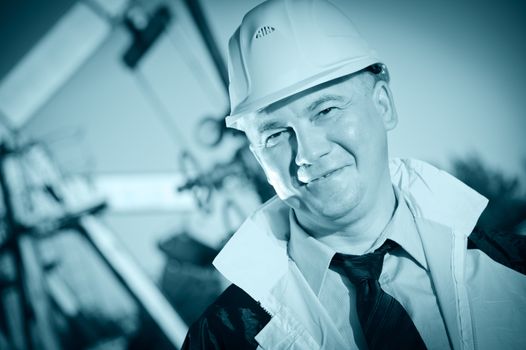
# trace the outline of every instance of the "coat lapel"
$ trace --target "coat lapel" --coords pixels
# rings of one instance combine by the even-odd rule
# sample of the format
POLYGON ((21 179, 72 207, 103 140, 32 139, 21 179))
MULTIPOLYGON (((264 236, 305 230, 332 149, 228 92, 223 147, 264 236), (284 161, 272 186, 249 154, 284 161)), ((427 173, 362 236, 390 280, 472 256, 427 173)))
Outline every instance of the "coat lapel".
POLYGON ((433 287, 435 291, 439 308, 444 320, 451 348, 456 349, 461 349, 461 335, 459 330, 457 301, 455 287, 453 277, 453 254, 454 238, 451 229, 441 225, 422 219, 417 219, 416 223, 419 233, 424 232, 427 234, 421 234, 422 245, 424 250, 433 287))
POLYGON ((270 291, 287 272, 288 264, 287 246, 289 229, 288 224, 288 207, 275 196, 257 212, 246 220, 237 232, 228 242, 215 259, 213 264, 226 278, 249 294, 254 299, 259 301, 268 295, 270 291))
POLYGON ((316 296, 294 262, 290 259, 288 272, 284 277, 273 289, 269 299, 262 300, 262 305, 274 305, 279 304, 279 308, 275 309, 276 313, 270 323, 268 329, 264 328, 257 338, 263 348, 273 349, 277 347, 271 346, 267 347, 263 344, 274 344, 277 332, 275 325, 279 325, 281 329, 288 329, 288 334, 284 335, 287 339, 298 338, 293 342, 297 345, 302 344, 298 349, 344 349, 348 346, 329 315, 316 296))
POLYGON ((430 276, 436 292, 437 301, 443 317, 452 348, 457 349, 469 349, 473 347, 473 337, 470 311, 467 293, 464 283, 464 276, 467 238, 472 231, 480 215, 487 204, 487 199, 449 174, 421 161, 409 160, 396 160, 390 163, 393 183, 400 188, 415 219, 429 267, 430 276))
POLYGON ((304 350, 315 349, 344 349, 348 346, 324 308, 293 261, 289 260, 289 271, 273 289, 267 298, 261 300, 261 305, 269 308, 274 315, 269 323, 255 338, 263 349, 300 349, 304 350))

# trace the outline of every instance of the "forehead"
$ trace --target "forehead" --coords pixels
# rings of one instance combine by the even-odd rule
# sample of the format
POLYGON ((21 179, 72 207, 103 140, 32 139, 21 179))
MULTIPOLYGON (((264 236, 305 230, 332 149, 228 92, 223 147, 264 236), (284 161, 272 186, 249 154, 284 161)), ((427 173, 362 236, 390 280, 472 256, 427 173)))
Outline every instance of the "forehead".
POLYGON ((339 103, 343 103, 348 101, 360 91, 364 91, 365 81, 361 74, 355 74, 346 76, 321 84, 303 91, 274 103, 259 111, 246 116, 240 124, 241 129, 249 136, 250 133, 256 132, 265 124, 278 122, 287 115, 293 115, 297 117, 301 117, 317 111, 321 108, 325 108, 330 102, 339 103))

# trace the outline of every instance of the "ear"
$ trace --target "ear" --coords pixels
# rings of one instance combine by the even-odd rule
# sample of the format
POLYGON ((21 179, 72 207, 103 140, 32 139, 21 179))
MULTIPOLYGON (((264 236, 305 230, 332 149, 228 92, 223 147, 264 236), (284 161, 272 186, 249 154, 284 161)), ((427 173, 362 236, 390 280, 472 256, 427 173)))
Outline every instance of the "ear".
POLYGON ((373 90, 373 102, 378 112, 382 119, 384 126, 387 131, 391 130, 395 128, 398 122, 398 118, 397 113, 395 108, 391 90, 390 89, 388 83, 382 80, 380 80, 375 83, 373 90))

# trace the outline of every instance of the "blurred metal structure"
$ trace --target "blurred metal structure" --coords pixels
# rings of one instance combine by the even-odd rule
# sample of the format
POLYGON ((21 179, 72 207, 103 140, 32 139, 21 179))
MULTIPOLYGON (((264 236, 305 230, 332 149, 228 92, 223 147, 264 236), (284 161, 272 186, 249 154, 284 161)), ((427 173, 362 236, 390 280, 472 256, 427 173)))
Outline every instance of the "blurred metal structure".
MULTIPOLYGON (((180 348, 187 331, 187 326, 150 279, 146 277, 137 264, 115 238, 113 234, 96 216, 107 204, 101 198, 89 199, 90 190, 81 189, 82 195, 77 195, 78 186, 70 186, 48 158, 40 143, 28 142, 14 133, 5 137, 0 136, 2 143, 0 155, 1 196, 4 208, 4 221, 0 231, 0 289, 9 291, 0 300, 0 348, 4 349, 4 343, 17 349, 61 349, 60 336, 54 327, 53 316, 54 309, 72 316, 80 312, 74 295, 57 276, 52 262, 44 261, 38 252, 39 240, 55 235, 62 230, 69 230, 85 238, 143 311, 150 317, 171 348, 180 348), (33 152, 38 153, 22 166, 11 166, 33 152), (33 168, 35 160, 54 176, 33 168), (27 176, 35 180, 28 187, 27 176)), ((108 2, 101 0, 85 0, 76 3, 71 9, 0 84, 0 115, 17 131, 59 89, 105 40, 112 29, 124 25, 132 34, 132 41, 128 51, 121 58, 136 77, 144 95, 160 117, 168 120, 164 106, 140 71, 134 70, 142 58, 169 26, 172 16, 166 3, 150 14, 144 13, 146 19, 145 26, 136 25, 126 12, 138 2, 128 4, 128 0, 113 0, 108 2), (79 41, 79 34, 86 39, 79 41)), ((253 179, 255 175, 245 152, 238 150, 230 162, 217 164, 210 173, 204 173, 196 162, 197 172, 187 172, 187 189, 205 194, 202 203, 206 205, 212 188, 218 188, 231 176, 253 179)), ((223 86, 227 90, 228 80, 225 64, 218 49, 199 2, 195 0, 183 0, 212 58, 223 86)), ((207 118, 202 124, 203 144, 213 147, 218 145, 229 131, 225 129, 223 120, 225 113, 219 113, 220 118, 207 118), (207 131, 217 132, 213 141, 207 131)), ((224 218, 244 216, 238 205, 229 204, 224 207, 224 218)), ((188 146, 181 157, 191 155, 188 146)), ((229 230, 234 230, 234 224, 229 224, 229 230)))
POLYGON ((229 80, 226 65, 218 48, 203 10, 199 0, 184 0, 207 47, 212 57, 214 64, 223 84, 225 90, 228 90, 228 84, 229 80))
MULTIPOLYGON (((174 350, 180 347, 187 331, 187 326, 173 309, 155 285, 143 272, 114 238, 112 233, 94 215, 104 209, 105 205, 102 199, 92 193, 80 183, 70 183, 57 171, 40 143, 20 141, 21 137, 13 137, 3 142, 0 148, 0 180, 5 232, 0 243, 0 274, 3 280, 1 286, 4 292, 0 304, 3 316, 0 325, 0 335, 5 333, 1 340, 6 342, 16 349, 37 349, 52 350, 62 348, 51 314, 51 293, 61 289, 56 279, 47 280, 47 268, 36 250, 39 240, 51 236, 64 229, 75 230, 84 236, 141 308, 146 312, 174 350), (24 166, 17 166, 21 160, 24 166)), ((53 294, 63 309, 75 310, 75 306, 62 295, 53 294)))
POLYGON ((114 240, 110 231, 93 216, 87 216, 80 219, 79 223, 79 227, 110 267, 115 274, 139 304, 153 320, 168 340, 176 349, 180 348, 188 330, 187 325, 174 310, 152 281, 145 275, 130 256, 119 246, 118 242, 114 240))
POLYGON ((83 2, 77 2, 66 15, 62 17, 42 40, 29 52, 21 60, 0 83, 0 109, 10 120, 14 127, 19 128, 58 90, 91 55, 95 51, 108 35, 111 29, 109 24, 92 11, 83 2), (45 69, 41 68, 45 65, 45 69))
POLYGON ((148 23, 144 25, 144 28, 140 28, 139 26, 130 14, 125 15, 123 22, 128 30, 132 34, 133 41, 130 47, 126 51, 123 56, 123 60, 126 66, 131 69, 134 69, 142 58, 158 38, 165 31, 171 20, 172 16, 168 6, 159 6, 149 18, 148 23))

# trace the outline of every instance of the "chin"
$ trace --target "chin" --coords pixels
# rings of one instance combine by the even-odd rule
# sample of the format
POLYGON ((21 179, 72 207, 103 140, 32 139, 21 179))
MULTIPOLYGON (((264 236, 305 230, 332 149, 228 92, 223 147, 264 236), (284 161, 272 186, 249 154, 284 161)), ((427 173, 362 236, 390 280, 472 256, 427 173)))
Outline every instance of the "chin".
POLYGON ((287 204, 292 207, 299 210, 313 218, 319 217, 318 218, 335 222, 344 219, 349 216, 358 205, 360 201, 358 196, 354 196, 350 193, 346 193, 346 196, 342 196, 340 192, 340 194, 324 198, 317 198, 311 201, 307 200, 298 201, 300 200, 297 198, 287 200, 287 204))
POLYGON ((337 220, 348 216, 359 204, 364 193, 357 188, 347 188, 332 195, 325 198, 319 198, 319 203, 316 204, 317 210, 321 216, 333 220, 337 220))
POLYGON ((327 205, 323 207, 318 211, 320 216, 324 218, 328 219, 332 221, 338 221, 346 217, 348 217, 356 206, 355 203, 350 203, 346 205, 342 205, 342 203, 339 203, 335 205, 327 205))

